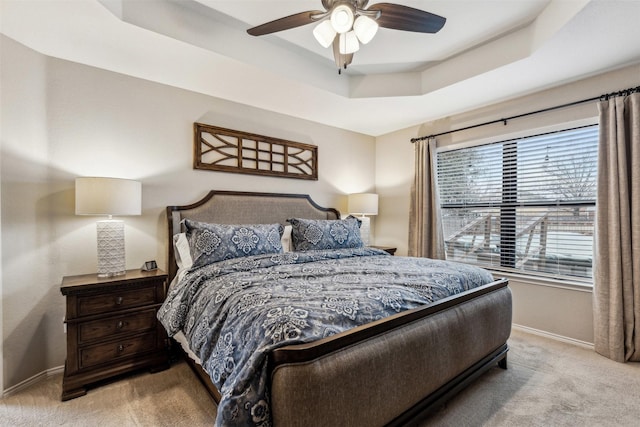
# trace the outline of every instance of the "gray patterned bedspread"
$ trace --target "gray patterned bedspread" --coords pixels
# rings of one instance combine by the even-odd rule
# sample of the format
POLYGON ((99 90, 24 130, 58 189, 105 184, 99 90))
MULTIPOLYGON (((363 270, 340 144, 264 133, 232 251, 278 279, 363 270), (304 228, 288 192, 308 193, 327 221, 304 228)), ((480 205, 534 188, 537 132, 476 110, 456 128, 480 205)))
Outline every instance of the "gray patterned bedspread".
POLYGON ((270 350, 287 345, 314 341, 393 314, 420 306, 492 281, 492 276, 486 270, 463 264, 421 258, 393 257, 378 249, 359 248, 324 251, 292 252, 280 254, 258 255, 221 261, 188 271, 180 283, 172 285, 158 316, 171 337, 181 329, 222 396, 218 408, 216 426, 270 426, 267 355, 270 350))

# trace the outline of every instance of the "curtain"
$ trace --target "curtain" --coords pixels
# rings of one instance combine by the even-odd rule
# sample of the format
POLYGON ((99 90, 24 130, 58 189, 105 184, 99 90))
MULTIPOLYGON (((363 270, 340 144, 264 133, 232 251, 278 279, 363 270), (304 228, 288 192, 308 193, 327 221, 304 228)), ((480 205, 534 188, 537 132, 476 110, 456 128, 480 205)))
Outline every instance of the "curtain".
POLYGON ((408 252, 409 256, 424 257, 439 259, 445 259, 445 248, 437 185, 435 164, 436 139, 429 139, 428 141, 420 140, 415 142, 415 178, 412 186, 409 225, 409 245, 408 252))
POLYGON ((600 123, 596 218, 594 242, 594 344, 597 352, 616 361, 640 361, 640 92, 599 102, 600 123))

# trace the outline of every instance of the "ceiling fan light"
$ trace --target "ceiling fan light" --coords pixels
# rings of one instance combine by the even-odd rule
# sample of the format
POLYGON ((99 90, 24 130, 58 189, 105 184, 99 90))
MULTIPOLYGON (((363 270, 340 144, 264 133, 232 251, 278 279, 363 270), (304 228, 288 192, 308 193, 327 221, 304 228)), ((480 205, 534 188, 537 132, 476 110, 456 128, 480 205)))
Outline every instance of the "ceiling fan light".
POLYGON ((334 8, 331 14, 330 20, 334 30, 338 33, 342 34, 347 32, 351 30, 354 22, 354 13, 353 8, 346 4, 340 4, 334 8))
POLYGON ((379 27, 378 23, 374 20, 366 16, 361 15, 355 20, 353 28, 356 35, 361 43, 366 44, 371 41, 377 32, 379 27))
POLYGON ((350 32, 340 34, 339 45, 339 52, 342 54, 351 54, 359 50, 359 44, 358 39, 354 31, 348 31, 350 32))
POLYGON ((314 36, 319 43, 321 45, 325 48, 329 47, 333 42, 336 35, 336 32, 333 27, 329 20, 323 21, 314 28, 313 33, 314 36))

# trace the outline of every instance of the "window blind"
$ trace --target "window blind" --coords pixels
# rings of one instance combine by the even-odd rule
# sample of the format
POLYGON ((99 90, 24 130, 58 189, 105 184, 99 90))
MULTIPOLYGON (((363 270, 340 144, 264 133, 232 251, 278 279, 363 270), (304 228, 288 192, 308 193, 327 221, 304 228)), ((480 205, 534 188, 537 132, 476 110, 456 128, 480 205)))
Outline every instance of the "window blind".
POLYGON ((437 154, 437 177, 448 259, 480 265, 488 268, 562 278, 581 278, 586 280, 592 277, 593 235, 596 189, 598 126, 589 126, 449 151, 442 151, 437 154))

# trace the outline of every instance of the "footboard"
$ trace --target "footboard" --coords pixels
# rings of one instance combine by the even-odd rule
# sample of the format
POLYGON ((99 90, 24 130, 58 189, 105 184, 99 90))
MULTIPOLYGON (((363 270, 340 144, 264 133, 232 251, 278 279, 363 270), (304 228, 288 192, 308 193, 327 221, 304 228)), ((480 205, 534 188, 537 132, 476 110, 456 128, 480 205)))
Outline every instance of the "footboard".
POLYGON ((454 393, 464 384, 495 363, 506 358, 506 343, 511 331, 512 301, 506 278, 497 282, 439 301, 432 305, 401 313, 395 316, 313 343, 284 347, 273 352, 270 362, 272 367, 271 397, 273 422, 275 426, 342 425, 400 425, 419 415, 440 399, 454 393))

